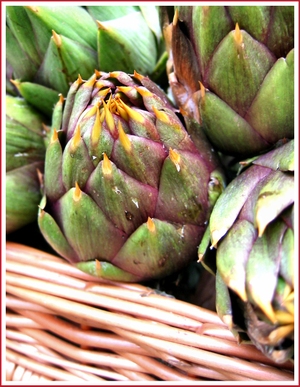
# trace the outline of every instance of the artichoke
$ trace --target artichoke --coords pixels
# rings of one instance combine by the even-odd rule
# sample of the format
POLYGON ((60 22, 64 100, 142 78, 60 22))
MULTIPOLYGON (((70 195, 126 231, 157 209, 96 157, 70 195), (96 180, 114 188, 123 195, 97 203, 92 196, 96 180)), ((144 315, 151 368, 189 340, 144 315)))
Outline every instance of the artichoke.
POLYGON ((66 6, 7 6, 6 11, 6 53, 8 65, 13 71, 12 80, 22 97, 50 117, 59 93, 66 96, 70 86, 77 78, 79 73, 86 79, 96 68, 100 68, 104 71, 109 71, 112 67, 122 71, 129 72, 137 71, 149 75, 163 83, 166 77, 165 64, 167 57, 162 39, 157 8, 153 6, 86 6, 66 6))
POLYGON ((40 187, 39 173, 43 172, 45 153, 43 117, 21 98, 8 95, 6 97, 6 233, 11 233, 32 222, 36 221, 38 210, 38 205, 42 197, 40 187))
POLYGON ((194 122, 188 119, 184 125, 183 120, 161 89, 147 77, 136 72, 132 75, 119 71, 109 73, 96 71, 86 82, 80 76, 71 86, 65 101, 60 100, 54 110, 50 141, 46 151, 44 179, 44 196, 40 204, 38 223, 42 234, 55 251, 82 270, 96 276, 125 281, 139 281, 161 278, 179 270, 197 256, 197 249, 214 203, 224 186, 223 176, 217 156, 205 140, 193 139, 194 122))
POLYGON ((211 214, 208 230, 199 248, 199 260, 210 270, 217 271, 216 306, 220 316, 234 332, 246 333, 253 343, 268 356, 278 362, 283 362, 293 356, 294 333, 294 290, 295 276, 294 247, 294 201, 295 197, 294 176, 294 139, 277 148, 244 164, 247 169, 230 182, 218 199, 211 214), (216 251, 216 263, 206 251, 210 239, 216 251))
POLYGON ((161 17, 169 53, 168 69, 170 85, 177 104, 184 112, 196 118, 214 147, 224 154, 242 158, 254 156, 269 150, 279 141, 285 138, 294 139, 294 6, 176 6, 173 22, 169 23, 169 8, 161 7, 161 17))

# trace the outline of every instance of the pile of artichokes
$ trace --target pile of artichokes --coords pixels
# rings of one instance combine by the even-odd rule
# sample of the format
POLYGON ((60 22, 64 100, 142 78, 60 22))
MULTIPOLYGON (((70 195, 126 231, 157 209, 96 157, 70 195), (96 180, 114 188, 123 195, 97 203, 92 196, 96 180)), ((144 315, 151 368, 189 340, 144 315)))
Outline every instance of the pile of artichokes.
POLYGON ((251 341, 267 356, 280 363, 294 357, 294 287, 295 283, 294 200, 294 6, 111 6, 6 6, 6 231, 8 240, 13 232, 33 222, 37 223, 43 237, 56 252, 78 268, 95 276, 121 281, 159 280, 182 270, 191 262, 197 262, 216 277, 216 311, 240 341, 251 341))

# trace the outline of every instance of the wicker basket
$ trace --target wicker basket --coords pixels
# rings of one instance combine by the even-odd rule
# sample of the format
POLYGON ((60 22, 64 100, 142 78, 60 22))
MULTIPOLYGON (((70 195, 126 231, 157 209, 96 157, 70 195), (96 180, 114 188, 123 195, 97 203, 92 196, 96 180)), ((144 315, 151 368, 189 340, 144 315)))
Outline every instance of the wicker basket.
POLYGON ((45 252, 18 244, 7 242, 6 279, 7 290, 6 297, 6 381, 43 382, 60 381, 92 383, 138 381, 142 382, 177 381, 187 383, 205 381, 294 381, 293 362, 277 365, 267 358, 252 345, 238 344, 231 333, 214 312, 202 308, 157 292, 142 285, 111 282, 93 278, 81 272, 61 259, 45 252))

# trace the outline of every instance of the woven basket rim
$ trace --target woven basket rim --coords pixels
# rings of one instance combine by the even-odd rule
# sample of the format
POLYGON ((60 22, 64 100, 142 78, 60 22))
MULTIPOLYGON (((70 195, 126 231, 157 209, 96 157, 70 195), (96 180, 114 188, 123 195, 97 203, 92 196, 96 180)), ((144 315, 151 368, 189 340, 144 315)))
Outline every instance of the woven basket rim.
POLYGON ((294 381, 293 362, 278 365, 266 357, 252 345, 239 344, 231 333, 215 312, 169 297, 143 285, 109 281, 92 277, 80 271, 60 258, 37 249, 7 241, 5 262, 7 291, 6 302, 6 338, 7 380, 71 381, 86 381, 99 383, 103 381, 145 381, 149 382, 166 381, 196 382, 201 381, 294 381))

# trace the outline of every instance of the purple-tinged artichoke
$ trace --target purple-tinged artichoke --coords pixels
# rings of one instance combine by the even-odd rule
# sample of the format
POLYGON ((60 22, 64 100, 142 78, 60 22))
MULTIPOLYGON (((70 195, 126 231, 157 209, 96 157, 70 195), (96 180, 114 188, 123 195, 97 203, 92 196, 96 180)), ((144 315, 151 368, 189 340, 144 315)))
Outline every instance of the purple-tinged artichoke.
POLYGON ((171 24, 165 8, 162 6, 162 21, 169 53, 168 69, 170 85, 177 104, 187 114, 197 118, 203 130, 215 148, 225 154, 242 158, 253 156, 269 150, 279 141, 285 138, 294 139, 294 6, 175 6, 174 18, 171 24))
MULTIPOLYGON (((176 111, 160 88, 148 78, 137 73, 133 75, 118 71, 107 73, 97 71, 89 80, 83 81, 80 76, 72 85, 63 106, 61 99, 55 108, 50 142, 46 152, 44 186, 45 195, 40 205, 38 221, 41 232, 52 247, 62 256, 82 270, 96 276, 126 281, 138 281, 163 277, 179 270, 197 256, 197 249, 205 229, 213 204, 224 186, 223 175, 219 168, 218 160, 210 145, 197 137, 194 142, 176 111)), ((191 120, 187 120, 187 125, 192 134, 195 124, 191 120)))
POLYGON ((231 182, 219 197, 211 214, 208 228, 199 248, 199 259, 209 271, 216 265, 216 307, 221 318, 237 333, 245 332, 253 343, 269 357, 278 362, 283 362, 293 356, 294 344, 294 293, 295 279, 294 204, 296 192, 294 182, 294 139, 285 144, 251 161, 247 168, 231 182), (216 249, 216 263, 212 259, 207 248, 211 240, 211 249, 216 249))

